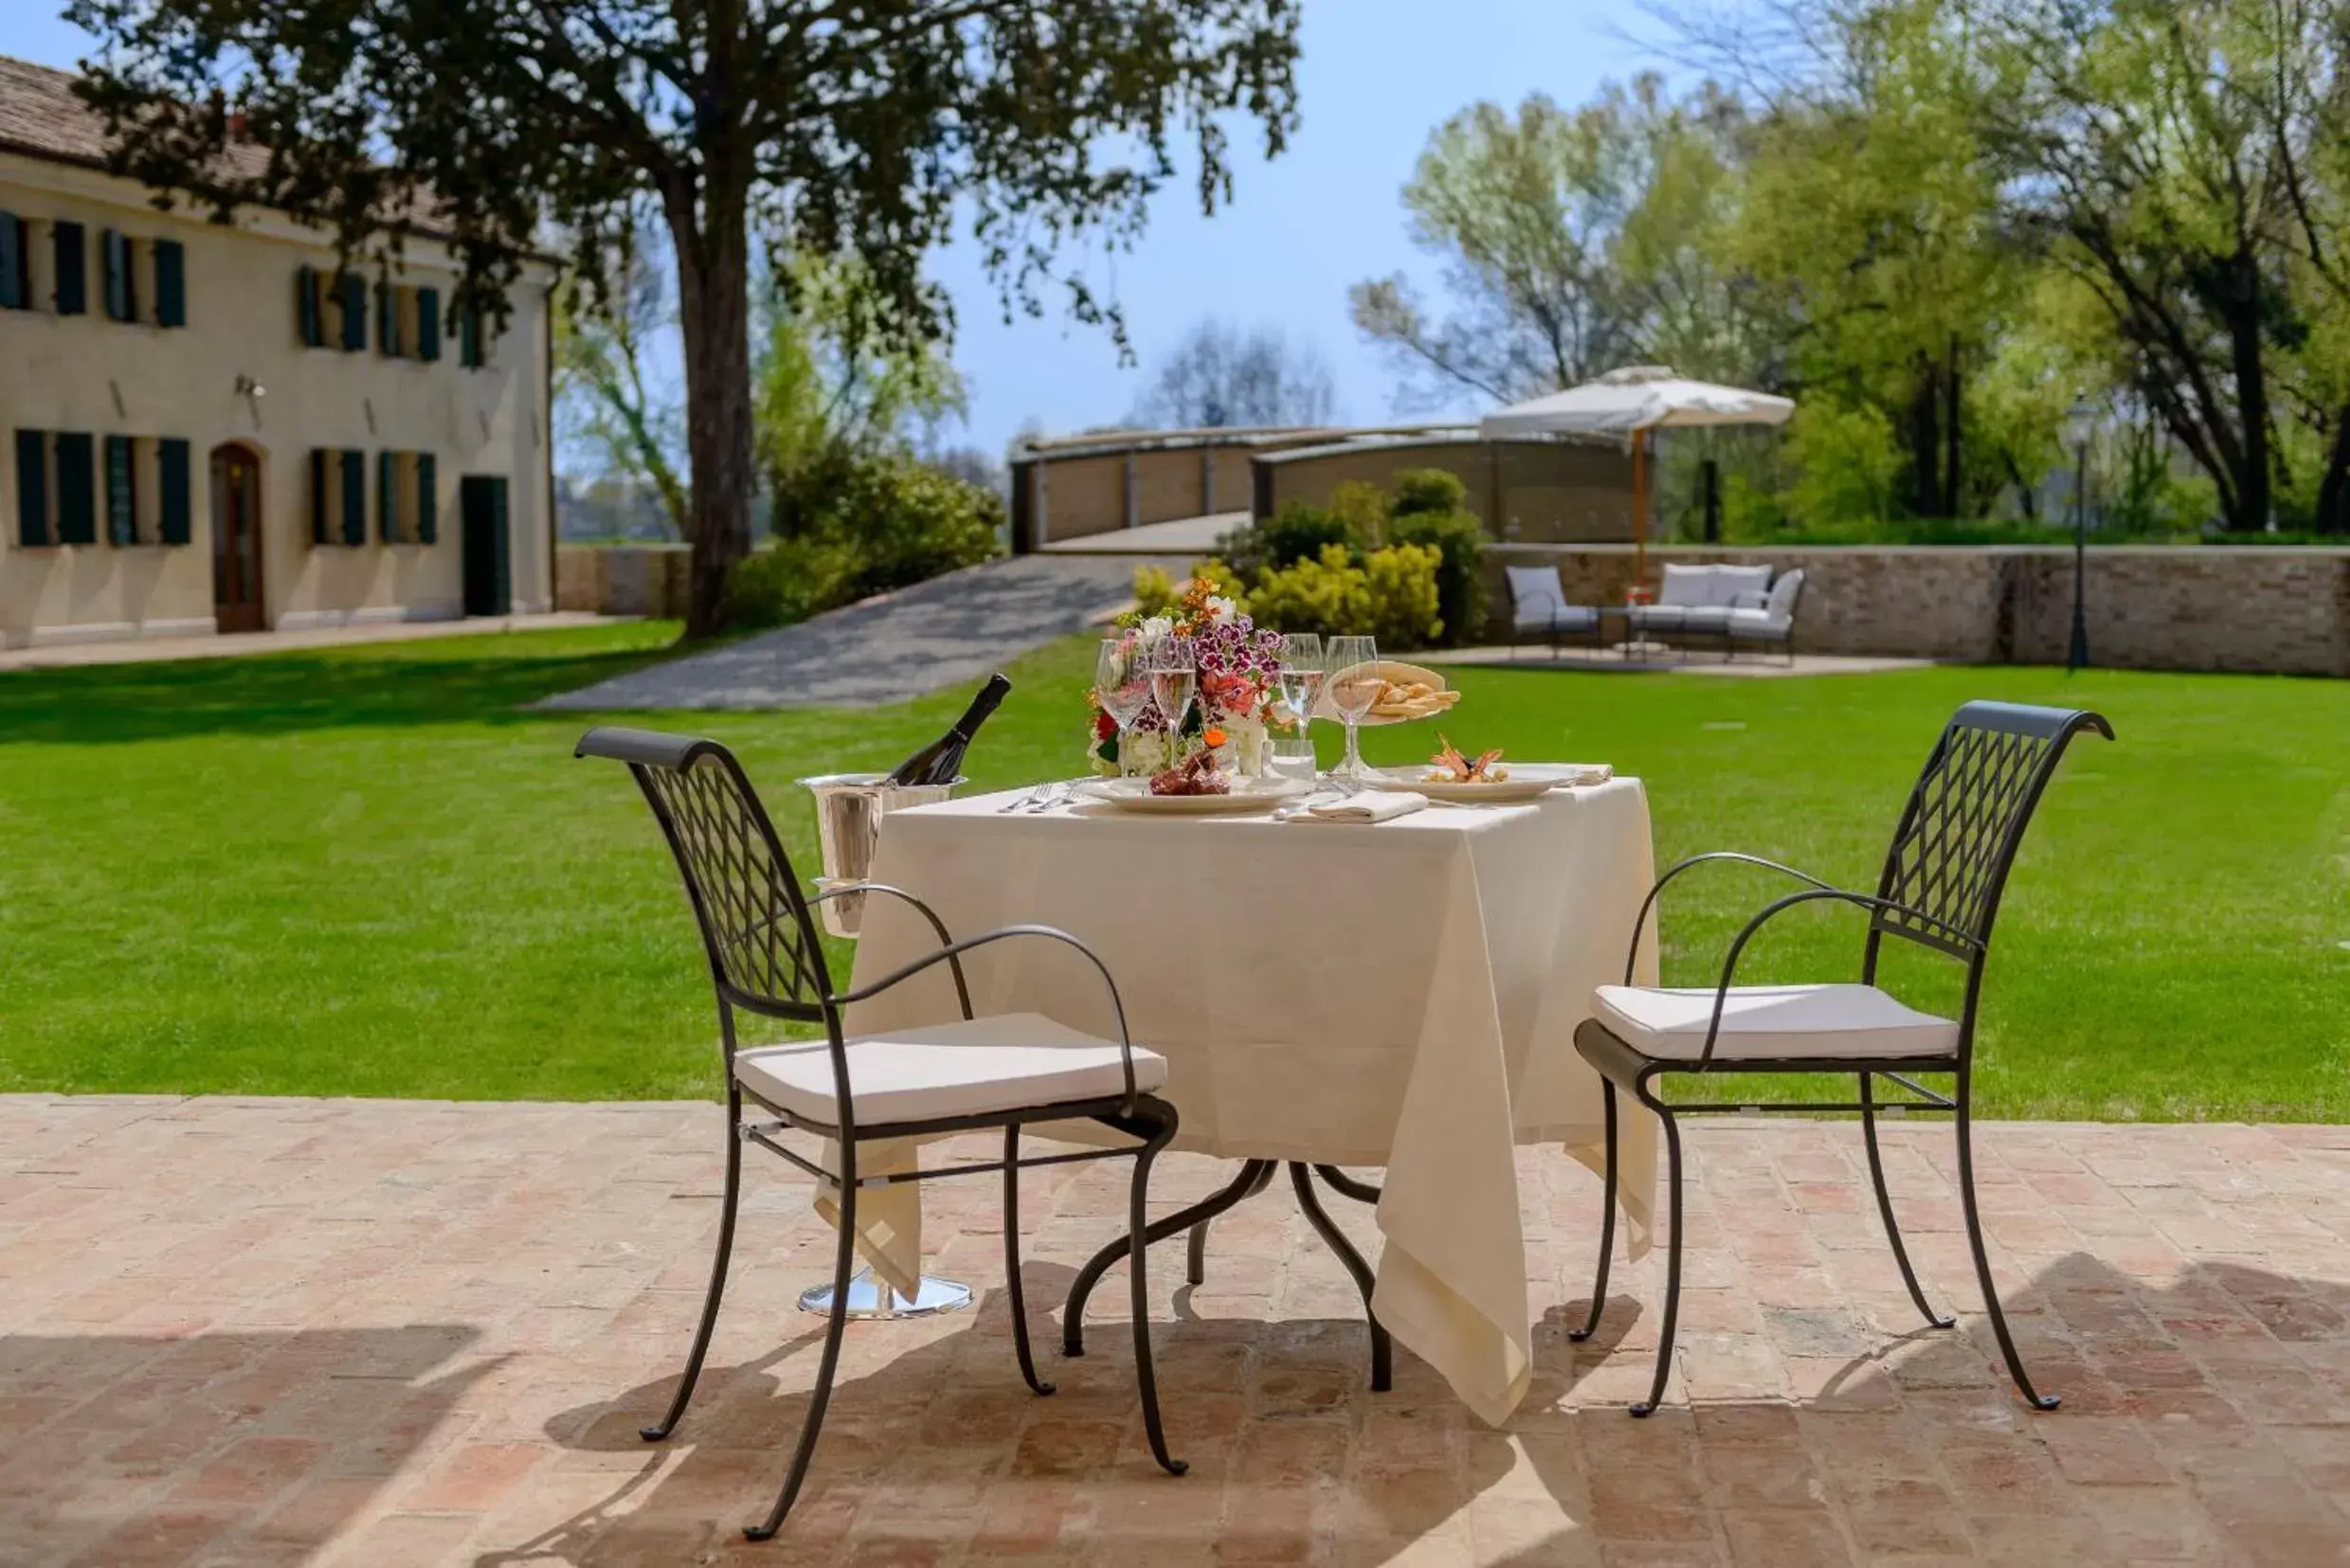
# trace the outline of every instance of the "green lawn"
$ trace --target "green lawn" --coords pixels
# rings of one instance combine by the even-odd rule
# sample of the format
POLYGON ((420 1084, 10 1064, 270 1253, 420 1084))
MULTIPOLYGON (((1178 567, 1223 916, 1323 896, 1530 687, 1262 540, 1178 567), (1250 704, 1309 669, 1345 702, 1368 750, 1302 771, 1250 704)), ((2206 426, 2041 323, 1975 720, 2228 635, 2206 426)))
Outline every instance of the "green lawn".
MULTIPOLYGON (((641 625, 578 632, 515 634, 264 658, 0 675, 0 1089, 565 1097, 696 1096, 715 1088, 708 990, 675 877, 642 802, 618 768, 569 758, 583 720, 522 706, 649 658, 674 628, 641 625)), ((1606 760, 1649 781, 1661 862, 1702 848, 1741 846, 1867 887, 1907 786, 1947 712, 1969 696, 2089 704, 2113 719, 2120 743, 2084 742, 2047 800, 2011 889, 1990 976, 1984 1038, 1986 1112, 2000 1115, 2350 1119, 2350 686, 2333 682, 1986 668, 1763 681, 1561 673, 1534 668, 1464 671, 1453 738, 1521 756, 1606 760)), ((739 748, 812 873, 812 820, 788 785, 801 773, 885 766, 944 726, 965 696, 957 692, 888 711, 678 717, 739 748)), ((973 749, 969 772, 984 786, 1067 772, 1074 764, 1090 650, 1065 643, 1015 666, 1016 693, 973 749)), ((1757 874, 1699 872, 1667 909, 1668 978, 1702 983, 1735 919, 1779 890, 1757 874)), ((1858 945, 1852 917, 1803 910, 1754 954, 1756 978, 1849 974, 1858 945)), ((1432 738, 1425 725, 1373 735, 1373 760, 1406 760, 1432 738)))

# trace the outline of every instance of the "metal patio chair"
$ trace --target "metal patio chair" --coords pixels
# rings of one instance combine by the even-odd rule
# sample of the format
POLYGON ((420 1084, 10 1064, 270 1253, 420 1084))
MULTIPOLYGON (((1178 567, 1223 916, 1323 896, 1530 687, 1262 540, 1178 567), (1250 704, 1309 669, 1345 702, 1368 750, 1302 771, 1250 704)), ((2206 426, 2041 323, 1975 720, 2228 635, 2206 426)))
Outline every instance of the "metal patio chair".
MULTIPOLYGON (((861 1187, 1000 1170, 1003 1173, 1006 1290, 1021 1373, 1039 1397, 1055 1392, 1035 1371, 1021 1283, 1017 1172, 1029 1167, 1132 1156, 1129 1238, 1140 1243, 1150 1166, 1178 1130, 1177 1109, 1152 1093, 1166 1083, 1165 1058, 1130 1043, 1121 998, 1103 962, 1074 936, 1043 926, 1013 926, 956 942, 929 906, 899 889, 865 882, 804 895, 764 806, 731 750, 714 740, 601 727, 583 736, 574 754, 627 764, 677 858, 704 942, 716 997, 727 1078, 727 1172, 721 1221, 704 1310, 668 1414, 641 1433, 648 1442, 666 1439, 683 1416, 703 1364, 725 1285, 738 1204, 742 1144, 754 1143, 831 1186, 836 1177, 777 1140, 787 1127, 837 1142, 838 1246, 828 1323, 809 1404, 787 1478, 768 1519, 744 1532, 754 1541, 771 1538, 790 1510, 805 1478, 829 1398, 850 1302, 857 1199, 861 1187), (1118 1033, 1114 1041, 1088 1036, 1032 1014, 974 1018, 960 955, 1014 937, 1046 940, 1076 948, 1101 974, 1118 1033), (858 988, 834 989, 811 907, 853 891, 895 897, 918 910, 938 939, 937 949, 858 988), (950 968, 965 1021, 857 1038, 844 1034, 842 1011, 943 962, 950 968), (1004 1130, 1003 1160, 860 1178, 856 1156, 860 1140, 918 1138, 985 1127, 1004 1130), (1134 1145, 1020 1159, 1023 1125, 1090 1119, 1137 1139, 1134 1145), (767 1047, 738 1046, 736 1013, 823 1027, 823 1038, 767 1047)), ((1156 1462, 1175 1475, 1187 1469, 1167 1451, 1157 1400, 1147 1307, 1145 1250, 1136 1244, 1130 1260, 1135 1361, 1147 1433, 1156 1462)))
POLYGON ((1984 965, 2002 890, 2032 813, 2070 740, 2085 730, 2112 739, 2111 726, 2095 712, 1975 701, 1961 708, 1943 730, 1902 812, 1874 895, 1841 890, 1795 869, 1734 851, 1702 855, 1672 866, 1656 880, 1638 914, 1624 985, 1599 988, 1596 1014, 1576 1031, 1577 1049, 1603 1076, 1607 1197, 1588 1321, 1569 1339, 1587 1340, 1598 1328, 1606 1299, 1617 1190, 1618 1089, 1626 1090, 1662 1120, 1668 1159, 1670 1225, 1664 1311, 1654 1387, 1630 1414, 1645 1417, 1662 1402, 1672 1364, 1681 1279, 1683 1159, 1677 1116, 1761 1111, 1858 1111, 1880 1216, 1907 1292, 1930 1325, 1946 1329, 1956 1322, 1929 1307, 1903 1245, 1885 1180, 1876 1129, 1876 1112, 1953 1112, 1963 1215, 1979 1287, 2005 1363, 2021 1394, 2037 1409, 2054 1409, 2059 1399, 2034 1390, 2013 1342, 1990 1271, 1975 1194, 1970 1108, 1974 1040, 1984 965), (1764 907, 1730 941, 1717 987, 1701 989, 1632 986, 1641 930, 1667 883, 1696 865, 1713 860, 1762 866, 1810 885, 1764 907), (1869 913, 1858 984, 1735 985, 1739 957, 1760 928, 1788 909, 1823 900, 1841 901, 1869 913), (1857 1102, 1818 1104, 1672 1104, 1654 1090, 1666 1074, 1846 1073, 1858 1078, 1857 1102), (1881 944, 1889 935, 1964 964, 1964 1005, 1956 1020, 1912 1010, 1874 984, 1881 944), (1946 1095, 1915 1081, 1919 1073, 1955 1074, 1954 1090, 1946 1095), (1872 1081, 1886 1077, 1909 1097, 1878 1102, 1872 1081))

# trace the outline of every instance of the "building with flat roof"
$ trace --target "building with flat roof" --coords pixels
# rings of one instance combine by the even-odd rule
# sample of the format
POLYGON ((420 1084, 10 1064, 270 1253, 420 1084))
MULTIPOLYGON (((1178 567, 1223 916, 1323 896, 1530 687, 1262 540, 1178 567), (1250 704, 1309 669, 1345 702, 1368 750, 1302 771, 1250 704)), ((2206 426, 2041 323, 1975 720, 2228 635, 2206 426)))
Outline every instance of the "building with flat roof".
POLYGON ((459 267, 428 227, 410 231, 394 270, 338 266, 331 236, 273 211, 246 208, 224 225, 184 201, 160 209, 148 187, 106 172, 103 123, 73 96, 71 75, 0 58, 0 646, 542 612, 553 600, 549 270, 528 269, 502 329, 452 310, 459 267))

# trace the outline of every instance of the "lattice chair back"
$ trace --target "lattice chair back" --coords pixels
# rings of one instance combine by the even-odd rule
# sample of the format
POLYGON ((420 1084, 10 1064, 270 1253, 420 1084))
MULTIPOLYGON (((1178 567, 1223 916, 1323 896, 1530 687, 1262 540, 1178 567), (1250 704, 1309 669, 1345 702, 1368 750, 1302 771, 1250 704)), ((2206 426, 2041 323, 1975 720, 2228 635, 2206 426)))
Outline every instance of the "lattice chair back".
POLYGON ((720 999, 761 1014, 809 1022, 825 1021, 830 982, 821 945, 802 890, 762 802, 731 749, 712 740, 624 729, 598 728, 582 738, 575 754, 626 762, 651 806, 676 857, 705 943, 720 999))
POLYGON ((2071 738, 2086 728, 2112 739, 2108 722, 2093 712, 1974 701, 1961 708, 1946 727, 1910 796, 1887 858, 1877 895, 1917 912, 1879 911, 1872 923, 1875 928, 1973 962, 1986 949, 2005 881, 2035 805, 2071 738))

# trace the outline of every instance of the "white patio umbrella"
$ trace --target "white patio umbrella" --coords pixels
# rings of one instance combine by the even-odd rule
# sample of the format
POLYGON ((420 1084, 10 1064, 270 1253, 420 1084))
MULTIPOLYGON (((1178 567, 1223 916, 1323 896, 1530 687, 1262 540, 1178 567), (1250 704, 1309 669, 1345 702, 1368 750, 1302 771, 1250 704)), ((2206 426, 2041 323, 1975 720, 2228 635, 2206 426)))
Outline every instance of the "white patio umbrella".
POLYGON ((1669 368, 1641 366, 1615 369, 1588 383, 1501 409, 1481 419, 1479 434, 1488 439, 1541 434, 1575 433, 1621 437, 1629 442, 1634 458, 1636 577, 1644 582, 1647 529, 1646 461, 1650 432, 1661 428, 1783 424, 1794 411, 1793 400, 1770 394, 1678 377, 1669 368))

